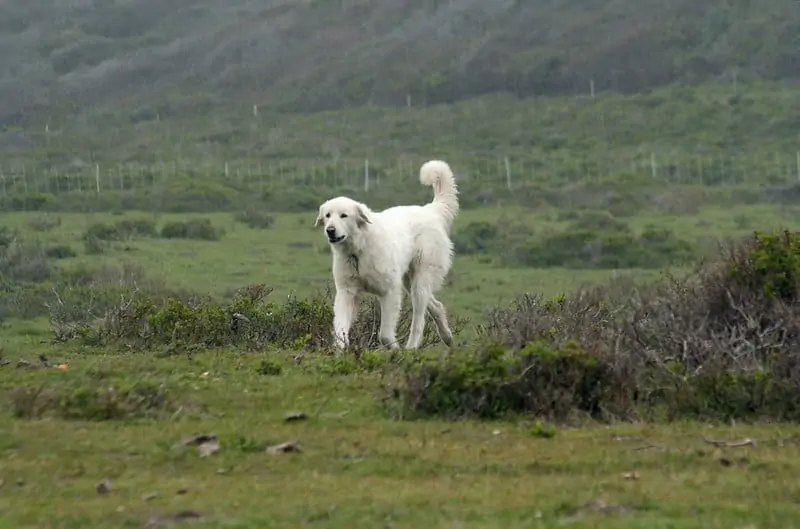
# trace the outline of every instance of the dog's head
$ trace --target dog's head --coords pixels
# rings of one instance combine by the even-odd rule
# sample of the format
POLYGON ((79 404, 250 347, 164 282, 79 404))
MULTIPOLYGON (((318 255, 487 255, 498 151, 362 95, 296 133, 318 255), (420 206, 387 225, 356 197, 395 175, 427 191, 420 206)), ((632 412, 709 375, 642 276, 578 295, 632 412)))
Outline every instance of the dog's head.
POLYGON ((338 244, 355 235, 372 223, 368 209, 362 204, 354 200, 344 197, 337 197, 326 202, 320 206, 318 216, 315 223, 315 227, 324 226, 324 232, 330 244, 338 244))

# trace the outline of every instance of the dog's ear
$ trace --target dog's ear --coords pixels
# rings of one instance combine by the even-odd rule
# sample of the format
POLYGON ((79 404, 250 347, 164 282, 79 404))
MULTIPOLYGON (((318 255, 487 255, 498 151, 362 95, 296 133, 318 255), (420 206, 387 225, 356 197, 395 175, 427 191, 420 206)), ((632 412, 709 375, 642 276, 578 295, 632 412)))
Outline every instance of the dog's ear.
POLYGON ((357 226, 362 229, 367 224, 372 224, 369 214, 362 205, 357 206, 356 218, 357 226))
POLYGON ((320 207, 314 226, 315 228, 320 226, 323 222, 323 218, 322 207, 320 207))

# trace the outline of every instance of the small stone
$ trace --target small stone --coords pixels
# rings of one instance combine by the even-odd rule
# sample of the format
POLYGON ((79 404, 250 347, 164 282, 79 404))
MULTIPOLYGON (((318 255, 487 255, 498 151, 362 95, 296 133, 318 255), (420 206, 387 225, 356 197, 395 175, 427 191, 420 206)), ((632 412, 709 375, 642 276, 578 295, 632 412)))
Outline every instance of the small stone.
POLYGON ((197 448, 199 454, 201 458, 212 456, 218 454, 220 450, 220 444, 215 440, 200 444, 197 448))
POLYGON ((146 502, 148 502, 156 499, 160 497, 160 494, 157 492, 152 492, 145 494, 142 496, 142 500, 146 502))
POLYGON ((300 421, 308 419, 308 415, 304 412, 300 412, 294 411, 296 412, 290 412, 285 415, 285 422, 291 422, 300 421))
POLYGON ((217 439, 215 434, 199 434, 201 435, 196 435, 185 438, 180 443, 185 446, 195 445, 195 446, 207 443, 216 441, 217 439))
POLYGON ((112 491, 112 485, 110 481, 108 480, 103 480, 97 485, 96 489, 99 494, 106 494, 112 491))
POLYGON ((286 442, 280 444, 269 447, 266 450, 266 452, 274 455, 284 453, 293 453, 301 452, 298 442, 286 442))

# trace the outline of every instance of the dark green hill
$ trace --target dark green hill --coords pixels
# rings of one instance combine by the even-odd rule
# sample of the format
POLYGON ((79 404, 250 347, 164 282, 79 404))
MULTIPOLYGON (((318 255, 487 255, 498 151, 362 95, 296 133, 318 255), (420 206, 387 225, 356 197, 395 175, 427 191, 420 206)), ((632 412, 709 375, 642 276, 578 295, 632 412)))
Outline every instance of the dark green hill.
POLYGON ((178 93, 190 103, 172 112, 199 113, 215 107, 257 103, 297 111, 375 104, 405 105, 409 96, 413 104, 449 102, 503 90, 522 95, 588 93, 592 81, 596 90, 637 91, 666 85, 724 79, 797 80, 800 76, 800 3, 789 0, 298 0, 6 0, 0 4, 0 125, 18 125, 96 105, 118 108, 154 107, 178 93))

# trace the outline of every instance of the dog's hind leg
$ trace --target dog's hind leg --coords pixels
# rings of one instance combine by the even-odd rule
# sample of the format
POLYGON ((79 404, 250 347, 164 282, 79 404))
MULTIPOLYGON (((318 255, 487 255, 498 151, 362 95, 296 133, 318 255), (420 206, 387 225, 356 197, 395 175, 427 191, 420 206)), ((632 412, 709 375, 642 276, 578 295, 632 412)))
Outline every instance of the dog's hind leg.
POLYGON ((402 288, 395 288, 384 295, 380 297, 381 320, 379 334, 379 338, 382 344, 394 349, 399 347, 396 335, 396 330, 401 310, 403 292, 402 288))
POLYGON ((432 296, 431 297, 428 308, 428 309, 436 325, 437 331, 441 339, 448 347, 452 347, 453 343, 453 337, 452 332, 448 324, 445 307, 439 300, 432 296))
POLYGON ((406 348, 409 349, 415 349, 419 348, 423 337, 426 312, 432 296, 429 289, 426 285, 416 282, 412 287, 411 291, 412 313, 412 318, 410 332, 406 348))

